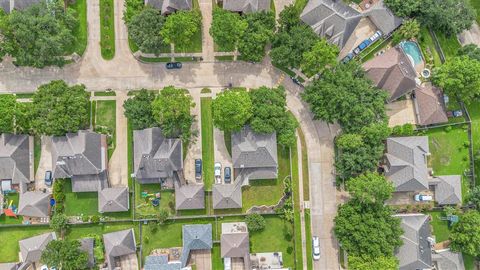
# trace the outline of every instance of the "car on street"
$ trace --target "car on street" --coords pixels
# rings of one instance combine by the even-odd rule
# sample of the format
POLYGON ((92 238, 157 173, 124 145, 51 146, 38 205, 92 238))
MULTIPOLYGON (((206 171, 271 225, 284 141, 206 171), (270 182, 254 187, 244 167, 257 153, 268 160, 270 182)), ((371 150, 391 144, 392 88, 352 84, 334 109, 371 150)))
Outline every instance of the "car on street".
POLYGON ((229 167, 225 167, 224 172, 224 182, 227 183, 231 183, 231 168, 229 167))
POLYGON ((180 62, 170 62, 166 63, 166 68, 169 69, 181 69, 182 67, 182 63, 180 62))
POLYGON ((433 201, 433 197, 431 195, 417 194, 414 196, 414 200, 418 202, 427 201, 433 201))
POLYGON ((319 237, 317 236, 313 236, 312 241, 312 247, 313 259, 315 260, 319 260, 320 258, 320 248, 319 237))
POLYGON ((196 180, 200 180, 202 177, 202 160, 200 159, 195 159, 195 178, 196 180))
POLYGON ((221 171, 222 167, 221 163, 217 162, 214 165, 214 175, 217 182, 217 183, 221 183, 221 171))
POLYGON ((52 186, 53 179, 52 172, 53 171, 46 171, 45 174, 45 185, 49 187, 52 186))

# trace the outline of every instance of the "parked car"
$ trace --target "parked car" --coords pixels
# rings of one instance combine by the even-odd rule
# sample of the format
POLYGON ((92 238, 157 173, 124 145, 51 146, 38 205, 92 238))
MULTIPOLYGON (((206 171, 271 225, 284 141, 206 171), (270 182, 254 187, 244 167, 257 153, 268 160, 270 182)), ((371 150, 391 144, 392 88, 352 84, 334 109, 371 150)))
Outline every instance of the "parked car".
POLYGON ((379 39, 382 35, 381 31, 376 31, 370 38, 371 41, 373 42, 379 39))
POLYGON ((195 162, 195 177, 198 181, 199 180, 202 178, 202 160, 200 159, 196 159, 195 162))
POLYGON ((344 64, 349 62, 354 56, 354 54, 352 53, 348 53, 342 60, 341 62, 344 63, 344 64))
POLYGON ((418 202, 427 201, 432 201, 433 199, 434 198, 430 195, 417 194, 414 196, 414 200, 418 202))
POLYGON ((231 168, 229 167, 225 167, 224 172, 224 182, 226 183, 230 183, 231 181, 231 168))
POLYGON ((166 64, 166 68, 169 69, 181 69, 182 67, 182 63, 180 62, 169 62, 166 64))
POLYGON ((53 171, 46 171, 45 174, 45 185, 50 187, 51 186, 52 186, 53 179, 52 172, 53 171))
POLYGON ((221 170, 222 168, 221 163, 217 162, 214 165, 214 174, 215 178, 217 181, 217 183, 221 183, 221 170))
POLYGON ((312 241, 312 247, 313 259, 315 260, 319 260, 320 258, 320 254, 319 237, 317 236, 313 236, 312 241))

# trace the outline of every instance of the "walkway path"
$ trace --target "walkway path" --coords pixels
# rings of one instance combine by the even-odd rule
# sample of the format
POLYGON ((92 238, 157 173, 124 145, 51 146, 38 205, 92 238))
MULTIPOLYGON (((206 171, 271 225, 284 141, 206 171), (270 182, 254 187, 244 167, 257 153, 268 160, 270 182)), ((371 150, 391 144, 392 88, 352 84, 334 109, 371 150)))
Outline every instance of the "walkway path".
POLYGON ((128 133, 127 124, 127 120, 124 114, 123 104, 128 98, 126 91, 116 91, 116 126, 115 137, 116 135, 115 149, 109 161, 109 177, 111 186, 128 186, 128 148, 127 131, 128 133))
POLYGON ((200 9, 202 14, 202 50, 203 60, 208 62, 212 62, 215 60, 214 55, 214 43, 213 39, 209 33, 210 26, 212 22, 212 7, 213 5, 212 0, 199 0, 200 9))
POLYGON ((302 248, 303 270, 307 270, 308 265, 307 264, 307 247, 306 249, 307 241, 311 240, 306 238, 305 215, 304 206, 304 201, 303 178, 303 160, 302 156, 303 156, 301 139, 297 131, 296 133, 297 141, 297 146, 298 168, 298 174, 299 182, 298 180, 300 211, 301 237, 302 244, 302 248))

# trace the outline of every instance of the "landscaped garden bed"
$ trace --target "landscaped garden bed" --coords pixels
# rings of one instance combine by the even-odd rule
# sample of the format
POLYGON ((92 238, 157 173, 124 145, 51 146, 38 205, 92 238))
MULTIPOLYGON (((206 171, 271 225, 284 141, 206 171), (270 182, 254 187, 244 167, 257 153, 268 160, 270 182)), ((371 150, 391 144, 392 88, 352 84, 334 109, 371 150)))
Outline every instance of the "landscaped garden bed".
POLYGON ((101 37, 100 41, 101 47, 101 54, 104 59, 109 60, 113 59, 115 52, 115 43, 114 8, 114 0, 100 0, 100 31, 101 37))

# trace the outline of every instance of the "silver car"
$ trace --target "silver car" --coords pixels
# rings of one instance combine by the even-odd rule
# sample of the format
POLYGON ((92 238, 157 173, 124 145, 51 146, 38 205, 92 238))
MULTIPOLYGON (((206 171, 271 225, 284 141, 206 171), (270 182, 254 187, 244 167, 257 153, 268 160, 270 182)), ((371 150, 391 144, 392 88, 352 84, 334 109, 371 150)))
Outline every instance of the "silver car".
POLYGON ((312 247, 313 259, 315 260, 319 260, 320 258, 320 254, 319 237, 317 236, 313 236, 312 241, 312 247))

